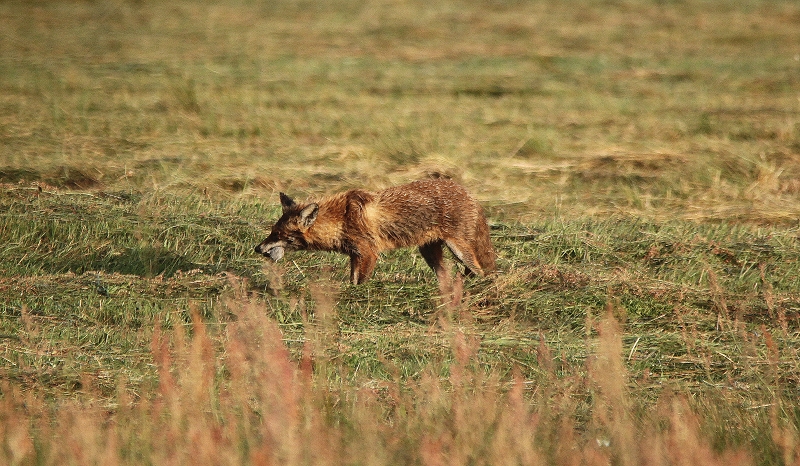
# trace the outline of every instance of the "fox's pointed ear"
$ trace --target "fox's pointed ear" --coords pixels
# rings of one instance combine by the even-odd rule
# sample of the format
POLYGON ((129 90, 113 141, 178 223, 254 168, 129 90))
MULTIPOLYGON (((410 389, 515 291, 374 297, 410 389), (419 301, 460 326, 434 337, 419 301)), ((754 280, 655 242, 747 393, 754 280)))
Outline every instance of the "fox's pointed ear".
POLYGON ((307 228, 311 226, 314 222, 316 220, 319 209, 318 204, 312 203, 305 207, 300 213, 300 219, 303 225, 307 228))
POLYGON ((283 211, 285 211, 295 206, 296 205, 295 201, 284 193, 282 192, 281 191, 279 195, 283 211))

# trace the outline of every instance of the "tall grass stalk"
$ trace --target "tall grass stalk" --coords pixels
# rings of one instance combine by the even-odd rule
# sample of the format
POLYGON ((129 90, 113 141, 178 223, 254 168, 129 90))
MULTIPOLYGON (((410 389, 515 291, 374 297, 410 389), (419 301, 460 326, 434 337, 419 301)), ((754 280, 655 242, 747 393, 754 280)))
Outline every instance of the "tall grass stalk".
MULTIPOLYGON (((292 465, 469 464, 502 465, 508 464, 733 465, 754 464, 745 446, 715 446, 703 428, 704 420, 683 396, 666 394, 653 406, 639 411, 631 402, 620 328, 611 305, 587 335, 587 344, 595 349, 586 362, 588 370, 567 378, 556 375, 551 353, 544 343, 539 346, 540 360, 548 375, 540 382, 524 380, 516 370, 510 379, 479 363, 480 339, 461 328, 458 322, 442 322, 449 336, 452 358, 431 365, 416 378, 353 381, 336 357, 337 324, 331 297, 336 291, 326 284, 313 291, 316 308, 306 316, 303 348, 299 355, 289 351, 278 323, 268 317, 264 305, 241 294, 227 303, 232 319, 220 332, 211 331, 194 310, 188 331, 179 325, 168 331, 157 326, 150 347, 159 381, 132 398, 121 384, 118 407, 98 407, 90 401, 50 403, 5 381, 0 402, 0 459, 4 464, 271 464, 292 465)), ((787 465, 797 460, 797 432, 783 427, 774 414, 773 439, 787 465)))

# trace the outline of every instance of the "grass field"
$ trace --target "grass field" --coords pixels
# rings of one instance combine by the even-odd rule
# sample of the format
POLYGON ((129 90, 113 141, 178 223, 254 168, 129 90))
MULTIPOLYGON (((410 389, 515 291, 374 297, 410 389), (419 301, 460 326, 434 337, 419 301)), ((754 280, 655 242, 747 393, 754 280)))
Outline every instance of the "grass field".
POLYGON ((192 1, 42 1, 0 1, 0 464, 588 464, 800 464, 800 5, 793 1, 617 0, 468 0, 192 1), (434 275, 415 251, 394 251, 381 257, 373 280, 359 287, 347 284, 347 257, 321 253, 296 253, 273 265, 252 252, 279 213, 279 190, 303 199, 359 186, 376 190, 431 175, 448 175, 465 185, 486 208, 501 271, 493 277, 466 280, 464 303, 453 309, 439 307, 434 275))

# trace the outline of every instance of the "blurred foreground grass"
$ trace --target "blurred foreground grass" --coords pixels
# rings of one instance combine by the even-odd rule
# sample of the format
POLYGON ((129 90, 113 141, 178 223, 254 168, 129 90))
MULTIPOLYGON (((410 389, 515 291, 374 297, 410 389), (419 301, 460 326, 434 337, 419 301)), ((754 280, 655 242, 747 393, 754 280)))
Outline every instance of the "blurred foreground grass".
POLYGON ((705 2, 561 1, 305 1, 145 2, 1 2, 0 13, 0 452, 6 463, 82 463, 88 457, 135 464, 179 461, 200 445, 207 454, 192 460, 212 464, 235 462, 398 464, 478 463, 693 464, 790 464, 798 460, 800 257, 800 6, 790 1, 705 2), (346 286, 346 259, 335 255, 298 253, 276 268, 251 252, 277 214, 277 191, 313 196, 357 186, 375 189, 439 173, 462 181, 486 207, 500 257, 498 277, 468 282, 463 307, 449 311, 437 307, 433 275, 414 251, 391 252, 380 261, 374 280, 361 287, 346 286), (649 431, 650 448, 630 438, 649 431))

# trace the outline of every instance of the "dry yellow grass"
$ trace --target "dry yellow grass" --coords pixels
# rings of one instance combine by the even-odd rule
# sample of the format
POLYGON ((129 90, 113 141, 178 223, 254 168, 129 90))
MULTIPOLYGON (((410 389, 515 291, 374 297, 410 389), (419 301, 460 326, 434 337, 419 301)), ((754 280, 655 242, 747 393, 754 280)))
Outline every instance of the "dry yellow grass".
POLYGON ((234 2, 212 5, 192 3, 6 3, 0 7, 2 69, 0 179, 42 181, 70 188, 115 190, 184 189, 263 196, 282 190, 316 195, 356 185, 377 189, 415 179, 431 171, 445 172, 463 181, 501 217, 530 220, 545 214, 632 214, 653 217, 793 223, 798 216, 799 143, 797 6, 790 2, 752 2, 742 5, 695 2, 586 2, 578 9, 568 2, 334 2, 324 5, 284 0, 268 3, 234 2))

